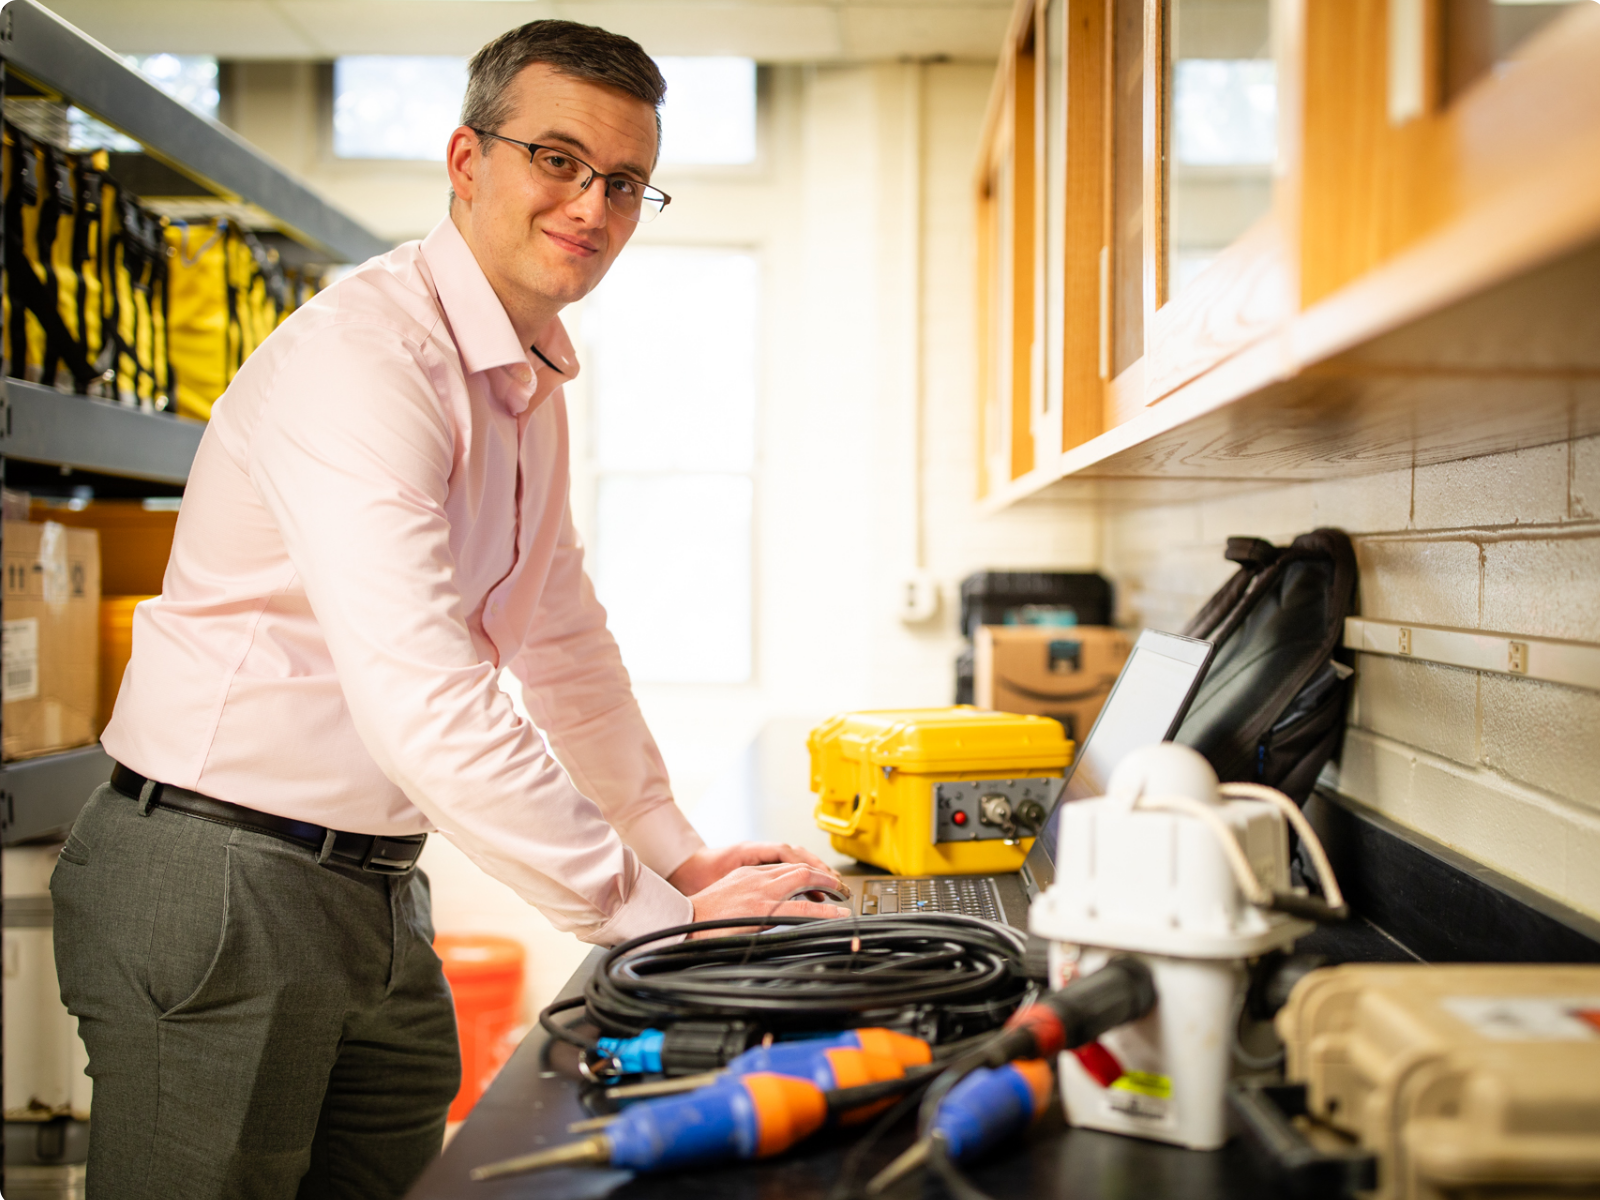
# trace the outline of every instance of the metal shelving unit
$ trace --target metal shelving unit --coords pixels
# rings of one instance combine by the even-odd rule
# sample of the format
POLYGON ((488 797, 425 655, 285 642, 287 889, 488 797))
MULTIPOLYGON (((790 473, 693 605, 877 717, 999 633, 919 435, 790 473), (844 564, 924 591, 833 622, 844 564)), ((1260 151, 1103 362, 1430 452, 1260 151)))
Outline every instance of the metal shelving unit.
POLYGON ((229 129, 190 110, 148 82, 110 50, 31 0, 11 0, 0 12, 0 55, 8 75, 18 75, 44 95, 68 101, 143 144, 147 153, 191 182, 199 195, 214 195, 220 202, 247 203, 265 212, 293 239, 325 251, 329 262, 358 262, 389 249, 388 244, 348 216, 330 206, 229 129))
POLYGON ((16 379, 6 379, 0 402, 0 456, 182 486, 185 481, 205 427, 199 422, 144 413, 118 404, 60 392, 16 379))
POLYGON ((70 825, 90 793, 110 777, 112 761, 99 745, 90 745, 40 757, 8 763, 0 775, 0 795, 4 805, 0 818, 6 844, 53 838, 70 825))
MULTIPOLYGON (((0 10, 0 72, 6 92, 69 102, 140 142, 159 173, 184 181, 184 191, 194 198, 214 197, 218 205, 247 206, 324 263, 360 261, 389 249, 386 242, 325 202, 224 126, 196 114, 152 85, 105 47, 31 0, 12 0, 0 10)), ((11 458, 171 486, 185 484, 205 426, 200 423, 147 412, 9 378, 0 382, 0 460, 11 458)), ((62 836, 93 789, 109 777, 111 761, 97 745, 0 765, 0 841, 7 845, 62 836)))

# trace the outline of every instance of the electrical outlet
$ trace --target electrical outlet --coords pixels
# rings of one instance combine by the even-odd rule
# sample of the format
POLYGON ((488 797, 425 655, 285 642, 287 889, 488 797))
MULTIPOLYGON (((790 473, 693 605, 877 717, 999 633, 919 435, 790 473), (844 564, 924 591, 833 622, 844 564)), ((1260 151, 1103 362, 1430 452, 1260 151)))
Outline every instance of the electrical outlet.
POLYGON ((1509 641, 1508 667, 1509 673, 1528 674, 1528 643, 1517 641, 1509 641))
POLYGON ((907 576, 900 582, 899 589, 898 613, 901 621, 907 624, 915 624, 929 620, 936 615, 939 605, 939 589, 937 581, 928 571, 917 571, 907 576))

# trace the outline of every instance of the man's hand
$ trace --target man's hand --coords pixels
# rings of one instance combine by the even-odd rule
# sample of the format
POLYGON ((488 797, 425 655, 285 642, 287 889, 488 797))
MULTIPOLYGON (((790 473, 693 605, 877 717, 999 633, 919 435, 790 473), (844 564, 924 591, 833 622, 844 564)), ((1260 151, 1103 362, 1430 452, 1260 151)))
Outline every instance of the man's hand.
POLYGON ((801 848, 785 844, 746 842, 716 849, 705 848, 691 856, 669 878, 668 882, 686 895, 694 896, 738 868, 762 864, 796 863, 806 865, 826 873, 832 881, 824 886, 838 888, 842 886, 836 874, 814 855, 801 848))
MULTIPOLYGON (((844 886, 835 873, 823 866, 814 867, 805 863, 780 862, 736 867, 714 882, 691 895, 696 922, 730 917, 789 916, 837 918, 850 916, 850 908, 792 896, 822 888, 844 891, 844 886)), ((706 931, 691 936, 711 937, 753 932, 758 926, 706 931)), ((677 872, 670 881, 677 883, 677 872)))

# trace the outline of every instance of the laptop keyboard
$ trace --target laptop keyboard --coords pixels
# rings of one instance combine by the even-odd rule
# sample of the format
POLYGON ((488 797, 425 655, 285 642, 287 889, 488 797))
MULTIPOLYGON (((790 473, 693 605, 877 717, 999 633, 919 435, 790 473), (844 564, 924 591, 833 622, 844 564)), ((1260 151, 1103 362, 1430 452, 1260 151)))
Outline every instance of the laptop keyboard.
POLYGON ((938 877, 934 878, 895 878, 873 879, 864 883, 861 909, 862 915, 886 915, 906 913, 956 913, 998 922, 1003 920, 997 889, 991 879, 985 877, 967 878, 938 877))

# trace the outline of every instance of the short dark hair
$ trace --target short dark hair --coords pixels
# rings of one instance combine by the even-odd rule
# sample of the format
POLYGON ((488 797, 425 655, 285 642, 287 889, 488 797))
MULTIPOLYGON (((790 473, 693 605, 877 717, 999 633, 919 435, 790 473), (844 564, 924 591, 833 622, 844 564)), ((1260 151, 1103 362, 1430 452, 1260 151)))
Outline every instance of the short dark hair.
POLYGON ((659 109, 666 94, 666 83, 654 61, 635 40, 591 25, 552 19, 531 22, 505 33, 480 49, 468 63, 468 82, 461 113, 461 124, 494 133, 513 115, 509 91, 516 77, 529 65, 543 62, 564 75, 609 86, 643 101, 655 109, 659 150, 661 127, 659 109))

